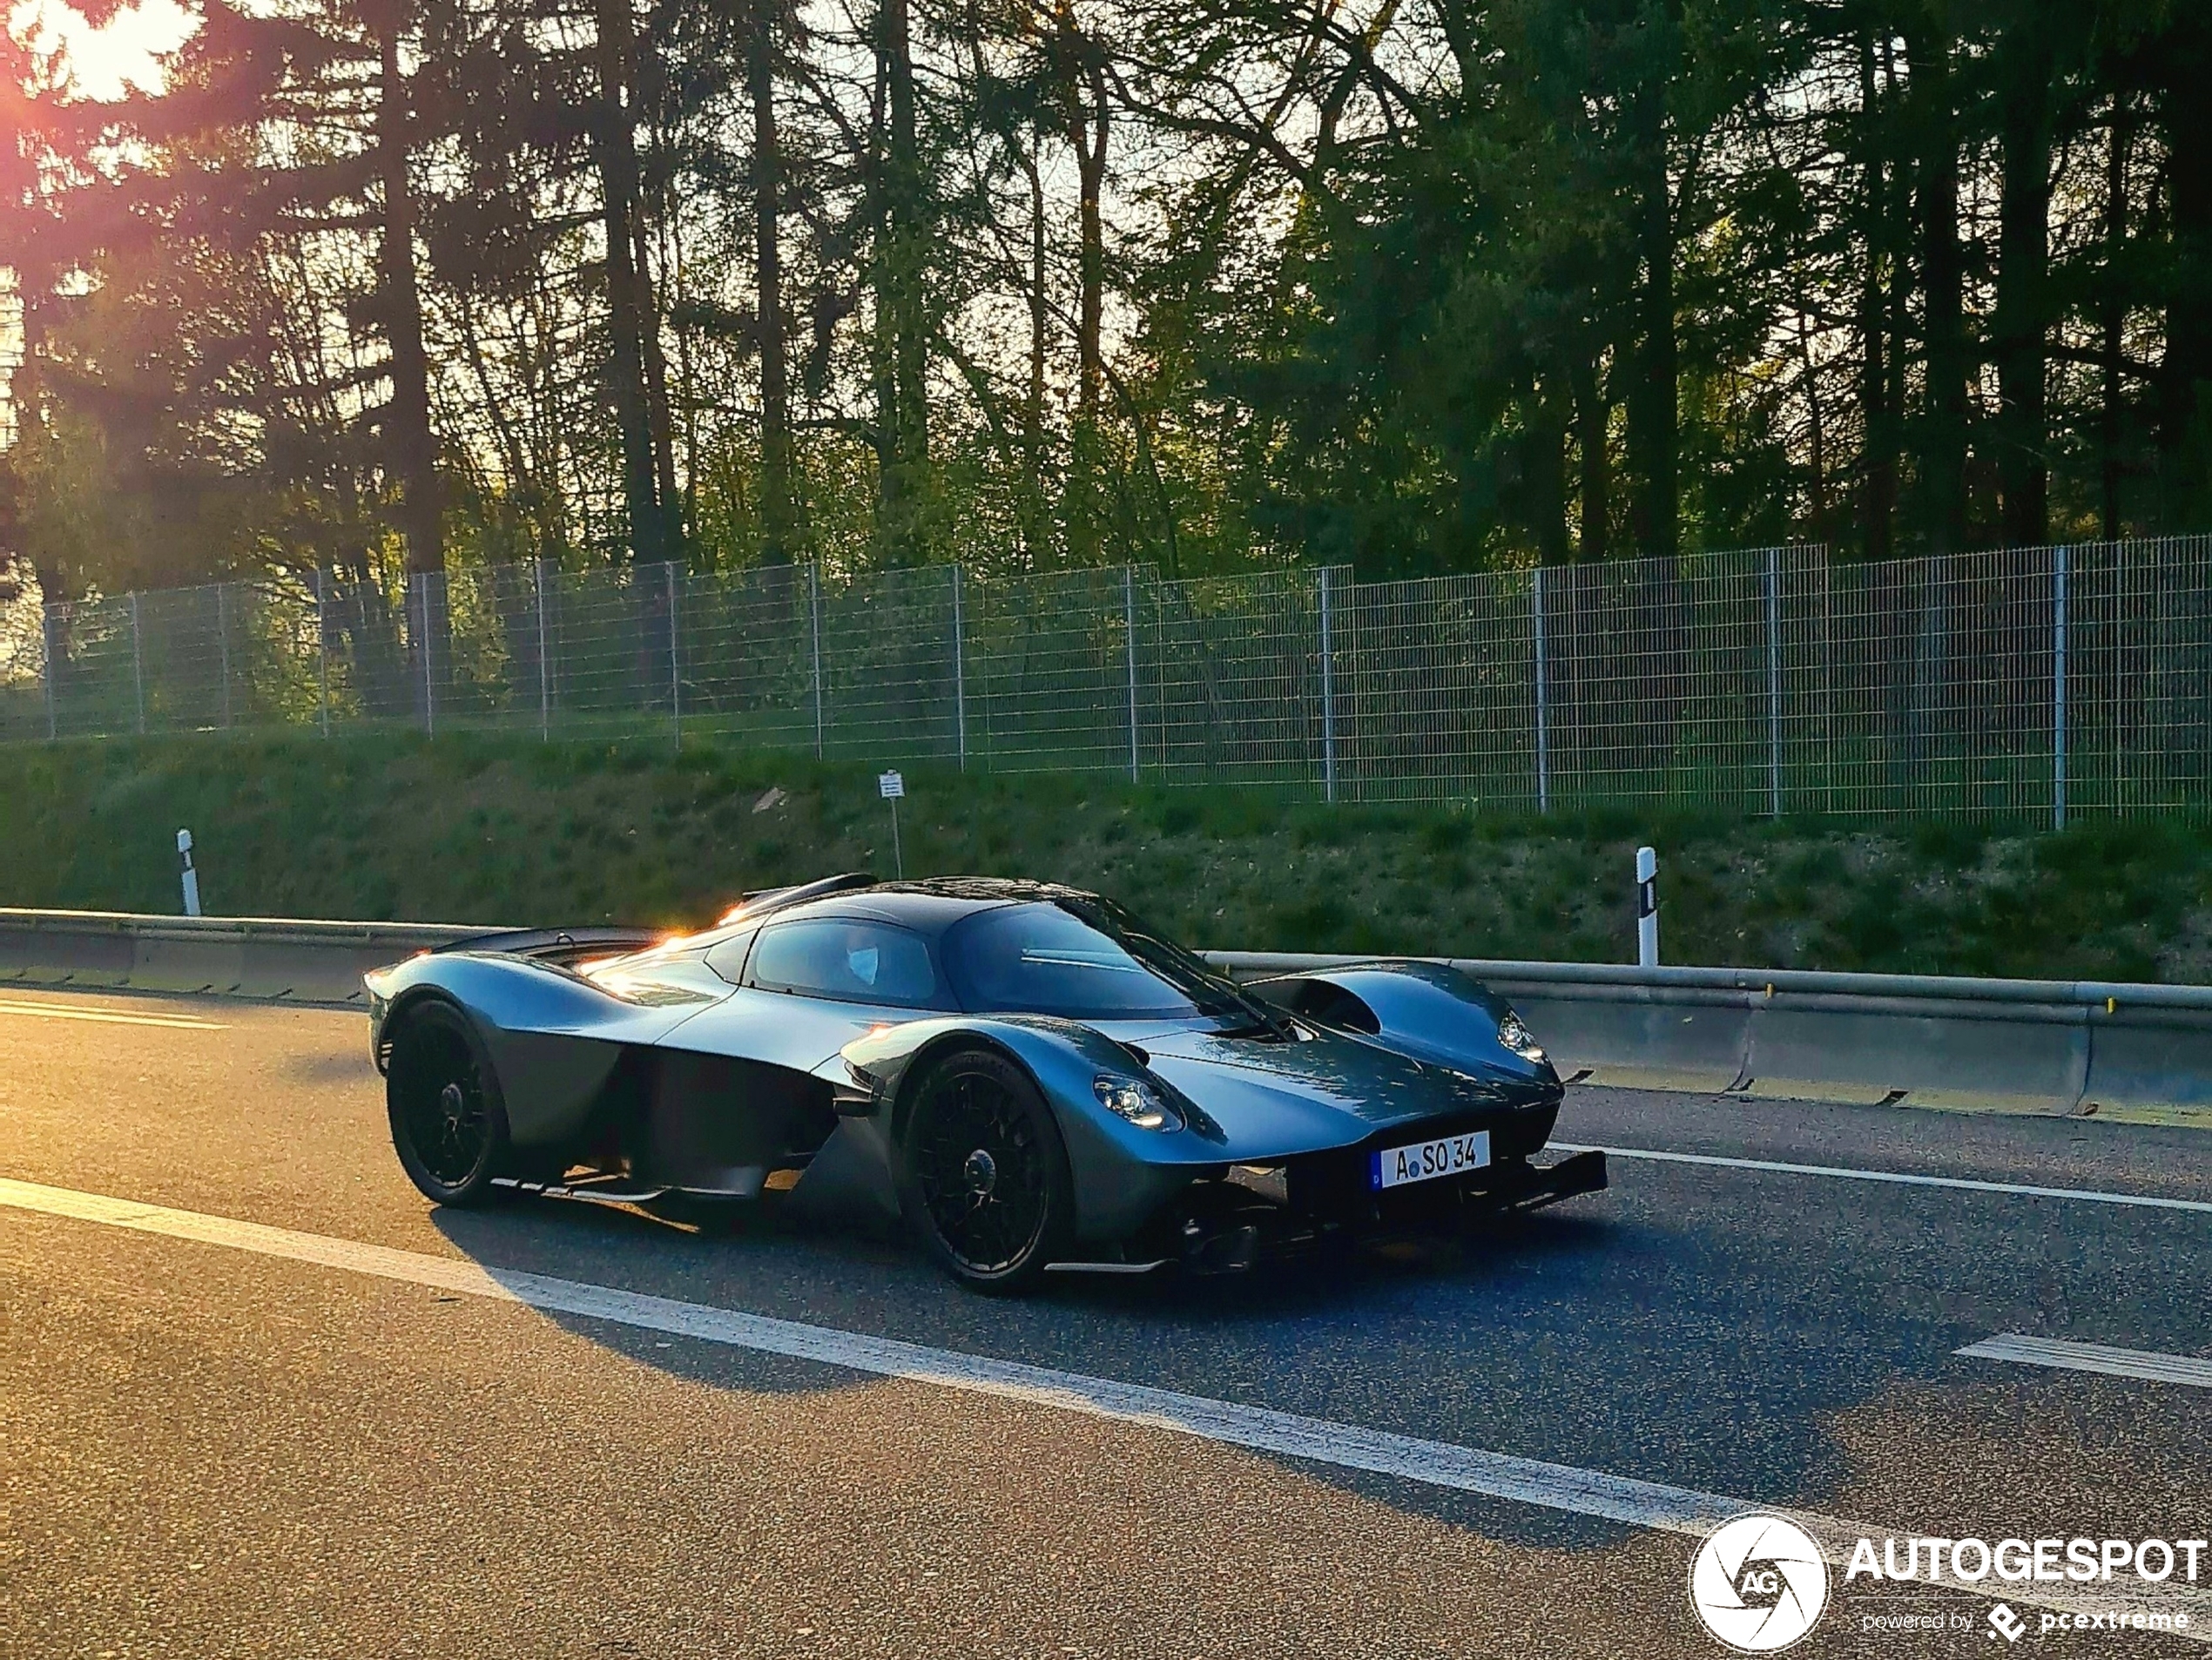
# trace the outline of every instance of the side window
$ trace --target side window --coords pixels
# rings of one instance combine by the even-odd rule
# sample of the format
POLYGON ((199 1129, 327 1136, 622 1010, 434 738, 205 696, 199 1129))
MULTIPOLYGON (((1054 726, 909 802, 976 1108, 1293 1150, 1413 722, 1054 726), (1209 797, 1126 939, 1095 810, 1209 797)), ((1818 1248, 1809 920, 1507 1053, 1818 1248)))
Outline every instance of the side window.
POLYGON ((717 975, 733 985, 740 984, 746 955, 756 936, 757 929, 748 928, 720 941, 707 951, 705 957, 706 964, 717 975))
POLYGON ((924 1009, 941 1005, 938 978, 927 946, 921 937, 900 928, 865 921, 817 919, 768 927, 759 933, 745 970, 745 982, 757 988, 848 1002, 924 1009))

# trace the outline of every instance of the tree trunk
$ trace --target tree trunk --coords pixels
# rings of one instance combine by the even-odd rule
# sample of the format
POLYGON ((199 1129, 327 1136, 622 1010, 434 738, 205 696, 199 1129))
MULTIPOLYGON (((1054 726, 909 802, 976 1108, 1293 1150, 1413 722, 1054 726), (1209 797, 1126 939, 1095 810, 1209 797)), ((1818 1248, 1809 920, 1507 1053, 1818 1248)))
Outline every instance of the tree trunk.
POLYGON ((435 438, 432 435, 421 308, 415 260, 415 214, 408 167, 410 151, 408 92, 400 58, 401 10, 397 5, 376 9, 381 78, 374 136, 383 194, 380 270, 381 309, 389 349, 392 395, 382 417, 388 462, 400 490, 399 523, 407 546, 406 568, 410 574, 444 570, 441 507, 435 438))
POLYGON ((786 323, 782 289, 780 230, 782 161, 775 104, 777 52, 775 0, 755 0, 746 50, 748 91, 752 107, 756 207, 756 285, 761 407, 761 557, 764 564, 779 565, 792 562, 797 540, 792 479, 786 323))
POLYGON ((1950 39, 1941 36, 1913 36, 1907 39, 1908 62, 1917 94, 1921 145, 1919 213, 1922 247, 1925 371, 1922 408, 1924 515, 1929 542, 1937 552, 1958 551, 1969 537, 1966 458, 1969 402, 1964 313, 1964 264, 1958 235, 1959 165, 1950 39))
POLYGON ((1077 399, 1068 504, 1070 559, 1078 565, 1095 563, 1099 543, 1101 446, 1099 425, 1103 390, 1103 295, 1104 273, 1102 199, 1109 138, 1109 117, 1103 71, 1093 60, 1094 48, 1078 30, 1071 5, 1062 4, 1060 13, 1060 45, 1064 57, 1067 138, 1077 160, 1079 210, 1077 399))
POLYGON ((1642 276, 1636 301, 1640 344, 1628 399, 1627 456, 1632 476, 1631 519, 1638 553, 1646 557, 1670 557, 1678 549, 1677 418, 1678 349, 1675 311, 1675 236, 1673 203, 1669 172, 1664 77, 1655 72, 1636 94, 1633 119, 1640 173, 1637 233, 1642 276))
POLYGON ((2212 124, 2202 106, 2202 77, 2212 69, 2212 24, 2191 7, 2175 26, 2165 56, 2169 77, 2161 112, 2168 145, 2168 190, 2173 266, 2166 320, 2166 344, 2159 380, 2163 512, 2169 526, 2191 529, 2212 503, 2212 480, 2207 452, 2212 449, 2212 306, 2205 299, 2212 290, 2212 124))
POLYGON ((635 255, 639 174, 631 112, 626 92, 635 26, 627 0, 596 0, 597 51, 599 96, 594 126, 595 150, 604 206, 606 283, 610 314, 611 396, 619 435, 631 555, 637 563, 665 560, 644 337, 646 318, 635 255))
POLYGON ((1889 178, 1882 156, 1872 151, 1878 92, 1872 43, 1863 37, 1860 43, 1860 89, 1870 149, 1863 171, 1860 238, 1864 264, 1858 301, 1862 356, 1859 389, 1865 451, 1862 527, 1865 554, 1870 559, 1887 559, 1892 552, 1898 480, 1898 436, 1889 397, 1888 335, 1885 274, 1892 254, 1885 230, 1890 222, 1889 178))
POLYGON ((2123 501, 2125 409, 2122 376, 2126 294, 2118 267, 2125 253, 2130 209, 2128 174, 2134 147, 2135 116, 2132 98, 2123 91, 2114 95, 2109 126, 2103 232, 2104 265, 2098 297, 2101 379, 2100 427, 2101 531, 2106 541, 2118 540, 2124 532, 2123 501))
POLYGON ((1579 470, 1580 517, 1578 558, 1594 563, 1608 556, 1611 494, 1609 442, 1610 407, 1605 398, 1597 348, 1594 345, 1590 353, 1575 364, 1574 386, 1579 470))
POLYGON ((907 0, 882 0, 878 18, 878 50, 888 118, 887 140, 880 185, 879 245, 875 260, 878 405, 880 482, 879 539, 893 564, 919 563, 927 556, 920 510, 928 455, 927 312, 923 296, 926 258, 922 172, 907 0))
POLYGON ((1548 375, 1527 395, 1528 428, 1526 442, 1529 457, 1525 468, 1528 510, 1540 562, 1549 566, 1567 563, 1571 557, 1567 516, 1566 450, 1570 417, 1570 400, 1548 375))
POLYGON ((641 212, 633 226, 642 345, 646 379, 649 429, 652 444, 657 496, 659 507, 659 532, 665 557, 680 558, 685 543, 681 500, 674 464, 674 432, 665 354, 661 336, 661 314, 654 281, 644 217, 641 212))
POLYGON ((1025 471, 1023 484, 1025 560, 1033 570, 1049 557, 1049 536, 1045 507, 1044 461, 1044 421, 1049 310, 1046 203, 1035 145, 1022 158, 1029 188, 1031 219, 1028 376, 1022 411, 1022 436, 1025 471))
POLYGON ((2033 17, 2016 25, 2000 49, 2004 62, 2001 121, 2002 182, 1994 342, 2000 381, 1999 458, 2005 541, 2014 546, 2041 545, 2048 537, 2047 386, 2048 281, 2051 141, 2050 130, 2051 46, 2043 24, 2033 17))

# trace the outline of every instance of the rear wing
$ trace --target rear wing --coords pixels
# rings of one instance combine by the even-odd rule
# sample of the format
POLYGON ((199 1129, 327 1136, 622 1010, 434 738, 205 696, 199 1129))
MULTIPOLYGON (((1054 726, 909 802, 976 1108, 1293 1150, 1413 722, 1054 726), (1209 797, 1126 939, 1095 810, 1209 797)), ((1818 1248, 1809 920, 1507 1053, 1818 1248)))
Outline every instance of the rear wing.
POLYGON ((583 927, 570 929, 530 929, 496 931, 456 941, 436 948, 436 955, 468 951, 503 953, 570 966, 578 962, 644 950, 667 939, 669 930, 618 927, 583 927))

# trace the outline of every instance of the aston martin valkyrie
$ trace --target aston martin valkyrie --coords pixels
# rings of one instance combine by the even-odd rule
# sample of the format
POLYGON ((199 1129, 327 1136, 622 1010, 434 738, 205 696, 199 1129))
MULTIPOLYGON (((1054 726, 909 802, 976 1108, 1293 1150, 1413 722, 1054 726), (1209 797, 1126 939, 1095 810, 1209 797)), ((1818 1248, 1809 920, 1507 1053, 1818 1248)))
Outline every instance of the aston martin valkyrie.
POLYGON ((592 928, 485 935, 368 975, 373 1055, 386 1080, 391 1138, 408 1176, 435 1202, 467 1206, 518 1191, 725 1215, 765 1205, 901 1221, 953 1277, 983 1290, 1025 1287, 1046 1272, 1232 1271, 1341 1237, 1445 1230, 1604 1187, 1602 1153, 1540 1164, 1562 1097, 1558 1076, 1535 1037, 1501 1000, 1447 966, 1388 960, 1236 984, 1103 897, 1057 886, 981 878, 894 882, 845 876, 749 896, 711 929, 675 937, 592 928))

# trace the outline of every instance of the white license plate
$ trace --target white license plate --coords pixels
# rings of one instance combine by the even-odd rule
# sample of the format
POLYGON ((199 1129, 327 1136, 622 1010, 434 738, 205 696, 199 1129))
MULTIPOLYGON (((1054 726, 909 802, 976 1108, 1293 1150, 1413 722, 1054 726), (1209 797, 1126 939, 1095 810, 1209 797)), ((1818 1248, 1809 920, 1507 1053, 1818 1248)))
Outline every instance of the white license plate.
POLYGON ((1405 1184, 1450 1177, 1487 1167, 1491 1163, 1490 1132, 1480 1130, 1373 1152, 1371 1167, 1372 1187, 1379 1191, 1405 1184))

